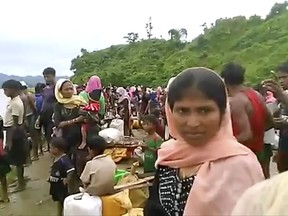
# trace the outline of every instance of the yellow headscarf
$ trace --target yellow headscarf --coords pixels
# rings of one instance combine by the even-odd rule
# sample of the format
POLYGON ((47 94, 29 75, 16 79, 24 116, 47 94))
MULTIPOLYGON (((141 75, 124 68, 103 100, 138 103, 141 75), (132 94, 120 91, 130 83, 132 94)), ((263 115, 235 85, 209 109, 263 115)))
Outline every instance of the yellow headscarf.
POLYGON ((84 105, 87 103, 81 97, 75 94, 70 98, 64 98, 60 91, 61 88, 64 82, 68 82, 73 83, 70 80, 66 79, 59 79, 56 84, 55 89, 55 97, 58 102, 65 105, 72 105, 79 106, 84 105))

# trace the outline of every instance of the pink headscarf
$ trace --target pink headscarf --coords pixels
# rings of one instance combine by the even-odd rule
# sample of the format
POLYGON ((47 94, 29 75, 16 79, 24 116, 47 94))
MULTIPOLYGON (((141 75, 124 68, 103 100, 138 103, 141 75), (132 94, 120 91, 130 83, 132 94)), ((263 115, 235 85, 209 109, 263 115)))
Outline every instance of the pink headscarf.
POLYGON ((99 77, 95 75, 96 76, 91 76, 88 82, 87 81, 87 85, 85 89, 86 92, 89 93, 94 90, 102 89, 102 86, 101 81, 99 77))
MULTIPOLYGON (((215 137, 210 140, 205 146, 196 146, 191 143, 186 143, 180 135, 174 125, 172 112, 167 102, 165 108, 169 128, 171 136, 175 138, 163 143, 158 152, 158 159, 155 166, 162 165, 174 168, 192 168, 201 165, 198 171, 188 198, 184 212, 184 216, 201 215, 230 215, 231 212, 237 200, 247 188, 264 179, 263 173, 260 165, 255 155, 249 149, 237 142, 233 134, 231 122, 229 103, 228 104, 218 132, 215 137)), ((200 68, 191 68, 192 71, 200 68)), ((211 70, 203 68, 212 72, 215 73, 211 70)))
POLYGON ((132 99, 133 96, 133 94, 136 90, 136 87, 135 86, 131 86, 133 87, 130 87, 129 91, 129 95, 132 99))

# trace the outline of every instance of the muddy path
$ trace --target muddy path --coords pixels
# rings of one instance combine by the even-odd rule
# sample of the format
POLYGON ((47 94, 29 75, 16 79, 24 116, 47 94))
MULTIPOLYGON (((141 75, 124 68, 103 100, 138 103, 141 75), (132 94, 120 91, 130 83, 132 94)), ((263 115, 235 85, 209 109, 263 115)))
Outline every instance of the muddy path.
POLYGON ((49 173, 51 162, 51 158, 49 153, 46 153, 39 161, 33 162, 33 164, 25 169, 25 176, 27 176, 31 179, 27 182, 26 190, 13 194, 9 194, 10 203, 6 204, 0 204, 0 215, 11 216, 36 216, 43 215, 47 216, 51 216, 56 215, 56 205, 51 199, 49 192, 49 184, 47 180, 49 173))

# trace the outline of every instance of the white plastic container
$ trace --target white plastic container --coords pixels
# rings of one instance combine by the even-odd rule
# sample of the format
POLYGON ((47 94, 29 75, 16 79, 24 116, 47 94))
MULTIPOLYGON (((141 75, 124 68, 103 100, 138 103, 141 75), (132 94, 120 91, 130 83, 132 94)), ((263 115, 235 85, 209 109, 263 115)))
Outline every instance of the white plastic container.
POLYGON ((120 131, 123 136, 124 136, 124 121, 121 119, 114 119, 111 121, 110 128, 114 128, 120 131))
POLYGON ((102 216, 102 202, 100 198, 101 197, 91 196, 86 193, 78 193, 80 194, 76 194, 68 196, 64 201, 64 208, 63 212, 64 216, 102 216))

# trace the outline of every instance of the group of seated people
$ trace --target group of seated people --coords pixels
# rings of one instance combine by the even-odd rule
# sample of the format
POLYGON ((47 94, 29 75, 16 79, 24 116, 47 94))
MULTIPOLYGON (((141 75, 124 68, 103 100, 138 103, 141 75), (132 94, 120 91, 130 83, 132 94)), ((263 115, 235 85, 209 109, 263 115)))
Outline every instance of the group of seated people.
MULTIPOLYGON (((104 138, 93 133, 87 134, 87 141, 88 149, 91 160, 87 162, 83 172, 80 177, 81 183, 82 186, 87 193, 93 196, 99 196, 111 194, 114 190, 114 177, 117 167, 113 160, 108 156, 103 153, 107 147, 107 143, 104 138)), ((64 138, 59 137, 54 137, 51 141, 51 153, 55 158, 51 169, 51 173, 49 178, 50 188, 50 194, 53 200, 58 202, 58 211, 59 215, 62 215, 63 209, 63 204, 66 197, 71 194, 79 192, 78 183, 75 179, 75 170, 69 158, 65 153, 66 146, 64 138)))

